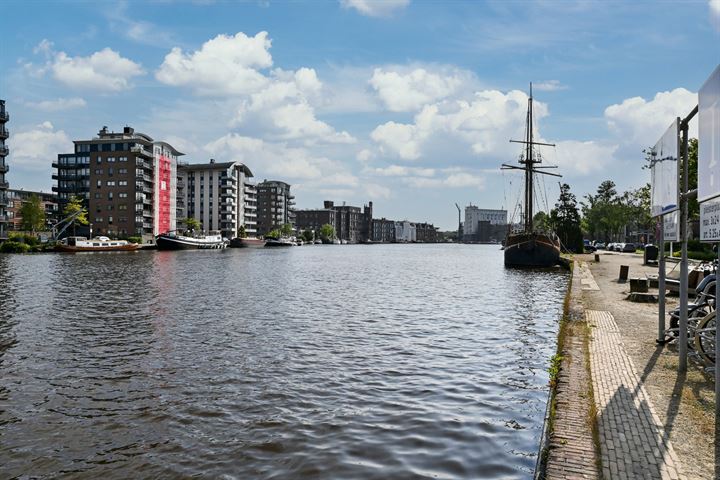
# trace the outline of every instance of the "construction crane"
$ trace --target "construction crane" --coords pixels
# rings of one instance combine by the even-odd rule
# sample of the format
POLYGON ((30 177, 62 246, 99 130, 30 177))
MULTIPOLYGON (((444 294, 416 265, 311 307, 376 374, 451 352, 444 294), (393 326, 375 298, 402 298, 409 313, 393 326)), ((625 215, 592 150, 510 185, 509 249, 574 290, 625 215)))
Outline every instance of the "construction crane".
POLYGON ((461 232, 462 228, 461 215, 461 209, 457 203, 455 203, 455 205, 458 211, 458 237, 457 242, 460 243, 461 241, 461 232))

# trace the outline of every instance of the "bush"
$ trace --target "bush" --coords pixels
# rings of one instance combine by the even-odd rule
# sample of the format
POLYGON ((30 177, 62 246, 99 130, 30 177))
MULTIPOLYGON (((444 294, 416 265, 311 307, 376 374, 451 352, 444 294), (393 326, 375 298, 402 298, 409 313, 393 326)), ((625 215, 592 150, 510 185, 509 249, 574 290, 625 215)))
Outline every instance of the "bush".
POLYGON ((30 251, 31 247, 24 243, 18 242, 13 240, 9 240, 0 244, 0 253, 26 253, 30 251))
POLYGON ((128 241, 132 243, 136 243, 138 244, 142 243, 142 238, 139 236, 131 236, 127 238, 128 241))
MULTIPOLYGON (((711 261, 717 258, 717 253, 710 251, 694 251, 688 249, 688 258, 691 259, 703 261, 711 261)), ((681 257, 681 251, 675 251, 672 256, 679 258, 681 257)))

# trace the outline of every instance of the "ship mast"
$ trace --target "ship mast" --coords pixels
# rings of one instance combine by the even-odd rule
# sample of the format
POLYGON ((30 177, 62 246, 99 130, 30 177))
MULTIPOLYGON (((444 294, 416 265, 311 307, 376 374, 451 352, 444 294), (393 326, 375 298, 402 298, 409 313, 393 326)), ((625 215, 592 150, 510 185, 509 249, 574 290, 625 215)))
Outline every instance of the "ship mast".
POLYGON ((533 123, 532 125, 533 117, 532 110, 533 106, 532 87, 532 83, 530 83, 530 94, 528 100, 526 143, 525 168, 525 232, 533 232, 533 180, 533 164, 535 163, 532 155, 533 151, 533 123))
POLYGON ((509 140, 513 143, 521 143, 525 144, 525 156, 518 161, 524 166, 521 167, 503 164, 501 168, 506 169, 524 170, 525 176, 525 195, 524 204, 525 208, 524 217, 524 231, 530 233, 533 231, 533 173, 550 175, 560 177, 560 175, 540 170, 538 169, 557 168, 556 166, 534 166, 541 163, 541 158, 533 156, 533 145, 556 146, 552 144, 533 141, 533 108, 532 83, 530 83, 530 92, 528 100, 528 107, 526 123, 526 135, 524 140, 509 140))

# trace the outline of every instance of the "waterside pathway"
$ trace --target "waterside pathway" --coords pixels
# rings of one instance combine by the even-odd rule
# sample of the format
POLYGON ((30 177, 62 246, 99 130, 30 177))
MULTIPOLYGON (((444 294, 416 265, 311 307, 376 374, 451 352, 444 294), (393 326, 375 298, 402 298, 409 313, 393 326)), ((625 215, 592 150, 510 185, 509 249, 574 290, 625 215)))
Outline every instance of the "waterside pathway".
POLYGON ((462 245, 347 245, 280 249, 61 255, 0 255, 0 422, 0 463, 3 476, 83 476, 111 478, 166 477, 402 479, 407 478, 532 478, 546 410, 549 357, 555 352, 557 331, 568 280, 567 272, 523 272, 504 269, 498 246, 462 245))

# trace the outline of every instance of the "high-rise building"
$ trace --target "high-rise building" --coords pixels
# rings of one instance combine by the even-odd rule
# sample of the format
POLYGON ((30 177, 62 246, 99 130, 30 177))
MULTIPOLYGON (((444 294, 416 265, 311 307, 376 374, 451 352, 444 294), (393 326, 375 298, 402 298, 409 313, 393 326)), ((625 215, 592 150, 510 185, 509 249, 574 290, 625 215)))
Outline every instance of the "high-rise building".
POLYGON ((229 239, 239 236, 239 231, 242 226, 248 236, 254 236, 257 232, 256 227, 257 191, 251 180, 253 175, 247 166, 239 162, 217 162, 212 158, 209 163, 180 165, 179 177, 185 184, 184 202, 187 218, 193 218, 199 221, 203 231, 220 231, 223 236, 229 239))
POLYGON ((60 154, 53 166, 58 171, 52 177, 59 182, 52 189, 58 193, 59 208, 61 212, 72 196, 80 197, 87 209, 92 233, 112 236, 140 236, 143 242, 151 241, 155 235, 176 229, 177 159, 182 154, 166 142, 158 141, 129 127, 125 127, 122 132, 111 132, 104 126, 93 140, 76 140, 74 153, 60 154))
POLYGON ((8 171, 9 167, 6 162, 6 157, 10 151, 4 142, 9 138, 9 133, 5 126, 9 119, 9 114, 6 112, 4 100, 0 100, 0 238, 7 238, 7 217, 6 208, 8 203, 7 192, 9 184, 6 180, 5 175, 8 171))
POLYGON ((271 231, 284 225, 289 224, 295 227, 296 221, 294 196, 290 192, 291 186, 285 182, 264 180, 263 182, 257 185, 257 230, 260 235, 264 235, 271 231))

